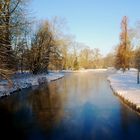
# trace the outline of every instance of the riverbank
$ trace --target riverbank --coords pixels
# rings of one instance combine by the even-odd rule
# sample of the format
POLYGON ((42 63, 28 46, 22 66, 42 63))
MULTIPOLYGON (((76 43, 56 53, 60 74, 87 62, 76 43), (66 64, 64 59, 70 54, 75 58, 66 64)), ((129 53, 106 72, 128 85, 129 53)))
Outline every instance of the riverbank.
POLYGON ((128 71, 127 71, 124 73, 120 71, 119 71, 114 74, 109 76, 108 79, 110 82, 111 87, 115 94, 118 96, 127 104, 132 108, 139 112, 140 112, 140 84, 137 84, 137 70, 133 69, 132 69, 128 71))
POLYGON ((13 84, 12 86, 9 86, 7 81, 6 80, 2 80, 0 83, 0 97, 7 96, 13 93, 22 89, 27 88, 34 86, 37 86, 44 83, 54 81, 63 77, 64 77, 64 74, 60 73, 53 73, 45 74, 33 75, 29 73, 27 73, 21 74, 19 73, 17 74, 12 78, 13 84))
POLYGON ((76 73, 89 72, 105 72, 109 70, 107 69, 82 69, 78 70, 63 70, 59 72, 68 73, 76 73))

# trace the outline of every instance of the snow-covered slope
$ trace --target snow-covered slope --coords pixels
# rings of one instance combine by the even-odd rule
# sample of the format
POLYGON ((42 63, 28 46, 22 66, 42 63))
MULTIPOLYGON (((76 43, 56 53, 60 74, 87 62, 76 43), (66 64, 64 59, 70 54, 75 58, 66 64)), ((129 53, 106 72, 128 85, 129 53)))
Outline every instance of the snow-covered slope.
POLYGON ((114 92, 119 96, 132 107, 135 108, 135 109, 140 111, 140 84, 137 84, 137 70, 133 69, 131 69, 131 70, 124 73, 120 71, 119 71, 115 74, 112 75, 108 77, 108 79, 110 82, 110 84, 114 92))

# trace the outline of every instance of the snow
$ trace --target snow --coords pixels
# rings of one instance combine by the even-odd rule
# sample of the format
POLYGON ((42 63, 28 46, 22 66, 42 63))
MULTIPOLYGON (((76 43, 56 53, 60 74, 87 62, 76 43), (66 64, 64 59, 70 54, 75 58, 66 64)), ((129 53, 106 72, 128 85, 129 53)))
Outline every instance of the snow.
POLYGON ((75 73, 80 72, 104 72, 108 70, 106 69, 81 69, 79 70, 63 70, 60 72, 67 73, 74 73, 77 72, 75 73))
POLYGON ((114 74, 109 76, 108 79, 110 82, 110 84, 114 92, 130 105, 134 107, 135 108, 137 109, 135 110, 140 110, 140 84, 137 84, 137 70, 135 69, 130 69, 128 72, 127 70, 124 74, 122 71, 118 71, 114 74))
POLYGON ((0 97, 4 96, 9 95, 14 92, 22 89, 27 88, 34 86, 35 86, 48 82, 54 81, 63 77, 64 75, 61 73, 53 73, 45 74, 33 75, 29 73, 23 73, 25 74, 18 73, 12 78, 13 84, 14 85, 10 87, 9 85, 8 87, 8 84, 6 80, 2 80, 0 83, 0 97))

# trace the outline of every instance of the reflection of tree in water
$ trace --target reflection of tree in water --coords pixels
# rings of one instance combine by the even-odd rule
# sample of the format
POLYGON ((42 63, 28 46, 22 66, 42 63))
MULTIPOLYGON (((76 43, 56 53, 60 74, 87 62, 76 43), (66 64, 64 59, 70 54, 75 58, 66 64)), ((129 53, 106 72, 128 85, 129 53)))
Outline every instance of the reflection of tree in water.
POLYGON ((43 125, 43 128, 48 129, 46 130, 50 129, 56 125, 60 122, 64 114, 64 106, 63 108, 64 101, 62 95, 57 93, 56 88, 57 88, 55 82, 54 82, 49 85, 50 86, 45 85, 45 86, 34 91, 33 92, 29 98, 30 106, 31 104, 32 108, 33 114, 35 118, 39 123, 39 124, 43 125), (51 89, 51 94, 50 92, 51 89))
POLYGON ((76 73, 72 74, 66 74, 64 78, 58 81, 52 82, 47 85, 42 86, 35 90, 31 89, 25 89, 20 93, 11 95, 10 97, 0 100, 0 135, 5 137, 6 140, 9 135, 11 139, 27 139, 26 137, 34 139, 42 139, 43 135, 45 139, 52 136, 59 139, 59 136, 65 136, 70 139, 72 135, 75 135, 77 139, 90 139, 94 137, 94 136, 101 139, 105 139, 104 134, 110 139, 116 137, 117 140, 121 137, 124 139, 130 139, 130 136, 137 136, 140 140, 139 131, 139 123, 140 125, 139 115, 137 118, 134 113, 131 112, 123 106, 118 104, 117 102, 113 103, 115 101, 112 92, 110 93, 111 90, 106 88, 108 86, 106 82, 104 77, 99 74, 94 75, 94 73, 83 73, 79 74, 76 73), (107 96, 107 98, 102 98, 102 96, 107 96), (8 134, 12 131, 12 135, 8 134), (110 94, 106 94, 107 91, 110 94), (110 95, 112 96, 110 99, 110 95), (134 132, 134 134, 131 133, 134 132))
MULTIPOLYGON (((20 93, 16 94, 13 95, 0 101, 0 108, 4 109, 5 112, 0 112, 0 119, 5 116, 5 119, 6 120, 2 120, 4 125, 4 122, 5 124, 7 119, 6 117, 8 116, 9 120, 12 124, 10 127, 10 123, 9 123, 9 127, 7 127, 8 125, 5 125, 7 130, 9 130, 12 128, 17 130, 21 130, 23 132, 25 131, 30 133, 30 130, 39 129, 39 128, 43 128, 43 130, 50 130, 54 127, 59 124, 61 120, 64 116, 64 105, 66 101, 66 97, 64 93, 65 92, 59 90, 59 82, 53 82, 48 85, 45 85, 36 89, 31 91, 31 89, 25 90, 20 93), (12 126, 14 122, 16 126, 12 126), (6 114, 11 114, 9 115, 6 114)), ((3 125, 1 125, 0 127, 2 130, 3 125)))
MULTIPOLYGON (((3 100, 5 101, 0 102, 0 137, 3 139, 7 139, 11 138, 9 139, 20 140, 24 140, 26 139, 25 130, 26 128, 24 124, 26 123, 21 119, 20 122, 18 122, 19 120, 14 117, 15 115, 19 115, 18 114, 14 114, 16 113, 12 111, 12 107, 10 107, 10 104, 5 104, 9 102, 4 103, 6 102, 3 102, 8 100, 3 100)), ((21 115, 23 115, 22 113, 21 115)))
POLYGON ((98 96, 99 90, 102 90, 99 85, 100 85, 100 82, 101 84, 103 78, 97 74, 95 76, 95 74, 91 72, 92 73, 76 73, 72 75, 70 75, 72 76, 68 78, 66 82, 67 86, 66 89, 67 87, 67 93, 69 93, 69 99, 74 100, 71 102, 77 103, 82 105, 87 102, 93 102, 93 98, 99 97, 98 96))

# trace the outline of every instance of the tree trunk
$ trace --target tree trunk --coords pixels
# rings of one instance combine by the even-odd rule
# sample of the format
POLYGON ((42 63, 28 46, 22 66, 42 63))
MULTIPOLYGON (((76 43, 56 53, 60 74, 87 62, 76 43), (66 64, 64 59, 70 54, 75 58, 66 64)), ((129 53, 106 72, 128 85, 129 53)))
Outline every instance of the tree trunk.
POLYGON ((139 84, 140 82, 139 75, 140 69, 138 69, 137 76, 137 84, 139 84))
POLYGON ((23 53, 21 57, 21 61, 20 68, 22 74, 23 72, 23 53))

